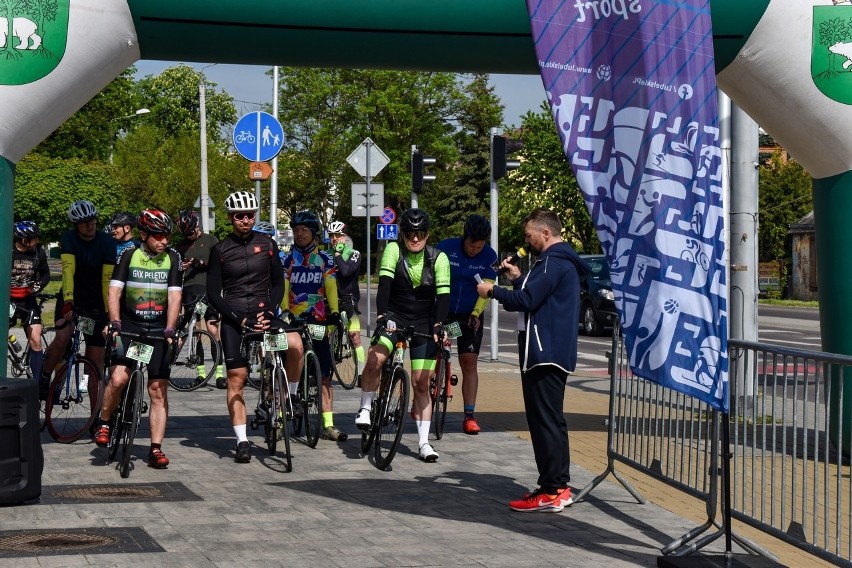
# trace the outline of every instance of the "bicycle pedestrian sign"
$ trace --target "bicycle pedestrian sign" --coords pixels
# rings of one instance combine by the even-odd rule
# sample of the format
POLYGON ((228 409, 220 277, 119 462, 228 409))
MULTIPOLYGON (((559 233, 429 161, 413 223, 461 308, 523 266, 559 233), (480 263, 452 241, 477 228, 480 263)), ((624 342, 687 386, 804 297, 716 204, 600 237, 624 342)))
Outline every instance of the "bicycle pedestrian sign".
POLYGON ((394 240, 398 239, 399 233, 398 224, 380 224, 376 226, 377 232, 377 240, 394 240))
POLYGON ((245 115, 235 124, 233 135, 234 146, 238 153, 248 160, 254 162, 265 162, 275 157, 281 149, 284 135, 283 130, 278 120, 270 114, 263 112, 254 112, 245 115))
POLYGON ((394 210, 390 207, 385 207, 379 221, 383 224, 392 224, 396 219, 396 214, 394 210))

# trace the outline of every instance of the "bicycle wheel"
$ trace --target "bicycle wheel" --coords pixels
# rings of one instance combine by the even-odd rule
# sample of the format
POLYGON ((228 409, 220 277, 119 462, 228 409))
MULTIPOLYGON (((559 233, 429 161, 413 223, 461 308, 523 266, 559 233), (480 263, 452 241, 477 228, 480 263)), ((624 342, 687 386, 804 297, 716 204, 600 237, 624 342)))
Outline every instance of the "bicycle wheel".
POLYGON ((129 477, 130 469, 130 460, 131 452, 137 431, 141 418, 142 404, 143 400, 144 376, 140 370, 136 369, 131 374, 128 390, 132 393, 128 398, 128 403, 123 414, 123 418, 124 426, 120 443, 120 453, 118 467, 120 475, 123 479, 129 477))
POLYGON ((390 378, 383 391, 377 427, 376 439, 374 448, 376 464, 379 469, 387 470, 398 449, 405 423, 410 389, 408 373, 401 367, 395 367, 392 371, 390 378))
POLYGON ((358 376, 358 369, 356 351, 349 333, 342 328, 338 328, 330 337, 330 348, 332 355, 332 366, 334 374, 340 384, 344 389, 349 390, 353 389, 357 382, 358 376))
POLYGON ((434 426, 434 432, 436 440, 440 440, 443 434, 445 422, 448 400, 448 383, 450 379, 450 363, 443 353, 438 359, 436 366, 436 372, 433 378, 434 383, 431 387, 432 403, 432 423, 434 426))
POLYGON ((290 440, 289 425, 290 421, 288 415, 286 392, 287 387, 286 385, 287 381, 283 366, 283 362, 279 362, 279 367, 273 370, 273 397, 276 402, 275 422, 275 428, 277 437, 284 443, 284 458, 287 472, 292 471, 292 456, 290 450, 290 440))
MULTIPOLYGON (((371 414, 371 425, 366 429, 362 430, 361 445, 362 453, 367 454, 372 446, 374 442, 377 430, 376 425, 376 414, 378 413, 380 406, 379 400, 375 397, 371 405, 370 416, 371 414)), ((383 371, 382 381, 386 380, 384 375, 386 371, 383 371)))
MULTIPOLYGON (((48 347, 55 337, 55 327, 51 326, 45 326, 42 330, 42 352, 46 353, 48 347)), ((47 406, 46 400, 39 400, 40 408, 40 430, 45 430, 47 425, 46 405, 47 406)))
POLYGON ((46 424, 47 429, 53 439, 61 443, 72 443, 87 433, 97 416, 99 409, 100 374, 94 363, 82 356, 75 356, 72 368, 66 363, 61 366, 51 384, 45 408, 46 424))
POLYGON ((261 368, 261 356, 259 343, 256 342, 252 344, 251 349, 248 354, 249 367, 247 370, 247 384, 256 390, 259 390, 261 386, 261 378, 260 373, 256 370, 261 368))
POLYGON ((125 427, 125 422, 123 418, 125 412, 130 412, 133 402, 133 394, 131 390, 125 387, 122 392, 121 399, 119 404, 113 413, 110 426, 110 436, 107 448, 108 458, 107 463, 110 465, 115 458, 124 435, 125 427))
POLYGON ((305 423, 305 436, 307 444, 310 448, 315 448, 321 435, 322 427, 322 403, 321 380, 321 369, 318 357, 313 351, 307 351, 305 355, 305 361, 303 377, 303 382, 299 385, 302 390, 303 416, 305 423))
POLYGON ((220 362, 222 352, 220 346, 211 333, 205 330, 194 330, 190 339, 188 335, 178 340, 179 346, 172 359, 169 383, 176 390, 189 392, 204 386, 213 375, 220 362), (202 379, 196 383, 196 379, 202 379))
POLYGON ((277 421, 278 414, 281 408, 276 396, 274 385, 274 378, 270 368, 262 372, 260 390, 266 414, 263 420, 264 430, 264 442, 266 443, 269 455, 274 455, 276 450, 278 438, 277 425, 277 421))

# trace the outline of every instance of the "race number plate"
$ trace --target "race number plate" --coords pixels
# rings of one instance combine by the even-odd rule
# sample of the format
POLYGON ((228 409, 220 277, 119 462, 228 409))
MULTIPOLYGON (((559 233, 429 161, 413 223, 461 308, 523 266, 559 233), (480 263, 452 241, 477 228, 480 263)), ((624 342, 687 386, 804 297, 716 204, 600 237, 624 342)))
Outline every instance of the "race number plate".
POLYGON ((320 341, 324 339, 326 335, 326 328, 324 325, 314 324, 308 324, 308 332, 310 336, 313 340, 320 341))
POLYGON ((14 305, 10 303, 9 308, 9 318, 11 318, 14 316, 16 309, 14 305))
POLYGON ((445 333, 449 339, 454 339, 460 337, 462 334, 459 323, 457 322, 452 322, 444 326, 445 333))
POLYGON ((82 333, 89 335, 94 334, 95 320, 91 318, 84 317, 80 317, 79 320, 78 326, 82 333))
POLYGON ((207 310, 207 306, 204 302, 200 301, 196 303, 195 308, 195 313, 199 315, 200 316, 204 316, 207 310))
POLYGON ((265 333, 263 339, 263 346, 265 351, 286 351, 288 348, 287 333, 265 333))
POLYGON ((144 364, 149 364, 154 350, 153 346, 141 343, 132 340, 126 352, 126 358, 134 360, 144 364))

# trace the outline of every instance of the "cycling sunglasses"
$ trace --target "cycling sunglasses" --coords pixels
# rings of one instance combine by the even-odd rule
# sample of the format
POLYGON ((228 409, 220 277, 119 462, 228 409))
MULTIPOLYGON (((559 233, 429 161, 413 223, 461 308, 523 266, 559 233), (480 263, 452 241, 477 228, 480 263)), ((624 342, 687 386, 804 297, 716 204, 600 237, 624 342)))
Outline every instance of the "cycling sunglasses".
POLYGON ((428 232, 424 231, 412 231, 414 232, 404 233, 404 238, 407 240, 415 240, 422 241, 426 240, 427 236, 428 236, 428 232))
POLYGON ((250 219, 255 219, 255 212, 237 212, 232 214, 233 218, 238 221, 244 221, 250 219))

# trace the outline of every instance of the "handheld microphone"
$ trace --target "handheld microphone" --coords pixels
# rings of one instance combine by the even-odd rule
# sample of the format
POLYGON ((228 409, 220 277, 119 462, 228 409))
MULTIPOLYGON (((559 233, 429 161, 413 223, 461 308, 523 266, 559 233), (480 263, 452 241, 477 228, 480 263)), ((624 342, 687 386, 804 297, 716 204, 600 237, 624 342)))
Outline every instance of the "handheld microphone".
MULTIPOLYGON (((505 259, 512 265, 517 265, 520 259, 527 256, 527 251, 521 246, 516 252, 505 259)), ((497 276, 504 274, 509 268, 498 268, 496 271, 497 276)))

